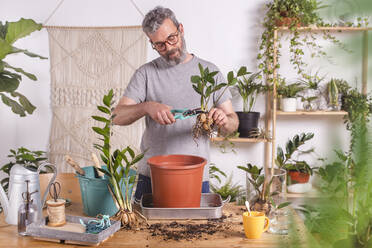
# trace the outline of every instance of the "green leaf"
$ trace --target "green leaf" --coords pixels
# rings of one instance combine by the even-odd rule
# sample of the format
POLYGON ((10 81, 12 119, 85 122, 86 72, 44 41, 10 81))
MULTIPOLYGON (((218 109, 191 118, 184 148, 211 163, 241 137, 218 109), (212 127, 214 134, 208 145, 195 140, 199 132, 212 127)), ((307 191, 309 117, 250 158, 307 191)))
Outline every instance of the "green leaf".
POLYGON ((246 66, 242 66, 242 68, 241 66, 237 73, 238 78, 239 77, 247 74, 248 73, 247 70, 246 66))
POLYGON ((36 76, 30 73, 26 72, 21 68, 18 68, 10 66, 9 64, 4 62, 4 66, 8 68, 10 68, 17 72, 21 73, 26 76, 30 79, 35 81, 37 80, 36 76))
POLYGON ((103 102, 106 106, 110 108, 112 104, 112 101, 111 103, 113 96, 113 89, 111 89, 108 94, 109 95, 105 95, 103 98, 103 102))
POLYGON ((192 75, 194 76, 191 76, 191 82, 195 84, 199 83, 201 80, 200 76, 196 75, 192 75))
POLYGON ((234 79, 234 75, 233 71, 232 71, 228 72, 227 78, 228 80, 229 85, 233 80, 234 79))
POLYGON ((12 51, 12 46, 3 39, 0 38, 0 60, 4 59, 6 56, 7 55, 11 53, 12 51))
POLYGON ((204 71, 203 66, 199 63, 198 65, 201 77, 203 78, 204 76, 204 71))
POLYGON ((1 73, 0 76, 0 92, 12 92, 16 90, 19 86, 20 82, 20 80, 14 77, 9 77, 11 76, 6 75, 3 73, 1 73))
POLYGON ((277 208, 278 209, 284 208, 285 207, 291 204, 291 202, 286 202, 279 204, 277 208))
POLYGON ((34 59, 34 57, 42 59, 47 59, 47 57, 44 57, 40 55, 36 54, 24 49, 20 49, 13 46, 12 48, 12 52, 10 53, 23 53, 28 56, 31 57, 33 57, 34 59))
POLYGON ((37 30, 41 30, 42 26, 42 24, 38 24, 34 21, 31 19, 27 19, 21 18, 19 21, 15 22, 9 22, 8 25, 6 37, 6 41, 10 44, 14 43, 15 41, 28 35, 37 30))
POLYGON ((93 119, 101 122, 108 123, 109 125, 110 122, 111 121, 103 117, 97 116, 91 116, 93 119))
POLYGON ((199 94, 202 94, 199 89, 196 85, 192 85, 193 89, 199 94))
POLYGON ((97 106, 97 109, 102 112, 107 114, 111 114, 111 111, 107 108, 103 106, 97 106))
POLYGON ((109 135, 104 129, 97 127, 92 127, 93 130, 97 133, 105 137, 109 137, 109 135))
POLYGON ((20 103, 24 109, 28 114, 32 114, 36 108, 25 96, 17 92, 13 92, 10 94, 14 97, 18 97, 20 103))
POLYGON ((26 116, 25 111, 21 105, 15 101, 6 96, 5 94, 1 93, 0 93, 3 103, 9 106, 13 112, 21 116, 22 117, 26 116))
POLYGON ((135 154, 133 150, 132 150, 128 145, 127 150, 129 153, 132 159, 135 157, 135 154))
POLYGON ((144 154, 145 153, 142 153, 138 155, 132 160, 133 161, 129 164, 133 165, 140 161, 142 158, 143 160, 144 154))

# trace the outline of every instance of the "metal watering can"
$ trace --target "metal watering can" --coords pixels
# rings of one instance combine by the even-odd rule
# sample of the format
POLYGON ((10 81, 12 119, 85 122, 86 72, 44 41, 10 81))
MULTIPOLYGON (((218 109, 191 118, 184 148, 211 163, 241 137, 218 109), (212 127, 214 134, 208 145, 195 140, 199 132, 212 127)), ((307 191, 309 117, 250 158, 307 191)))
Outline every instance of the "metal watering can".
POLYGON ((41 222, 42 216, 42 208, 44 204, 52 182, 55 180, 57 174, 57 170, 55 166, 49 163, 43 163, 38 167, 37 171, 27 168, 17 164, 12 167, 10 174, 8 193, 9 199, 7 196, 2 186, 0 184, 0 201, 3 208, 6 219, 5 220, 8 224, 17 225, 18 223, 18 211, 20 206, 24 201, 22 197, 22 193, 27 191, 26 186, 25 180, 29 180, 29 192, 38 191, 31 196, 33 203, 37 206, 38 218, 41 222), (42 199, 42 201, 40 197, 40 188, 39 173, 44 167, 48 167, 52 168, 54 174, 52 179, 50 180, 42 199))

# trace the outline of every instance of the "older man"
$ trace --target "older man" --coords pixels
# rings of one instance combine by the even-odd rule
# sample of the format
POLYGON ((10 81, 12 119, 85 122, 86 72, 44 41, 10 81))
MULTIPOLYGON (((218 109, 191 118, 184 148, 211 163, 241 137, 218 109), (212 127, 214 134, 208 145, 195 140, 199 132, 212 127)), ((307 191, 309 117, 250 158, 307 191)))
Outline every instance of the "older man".
MULTIPOLYGON (((200 106, 200 96, 194 91, 190 80, 191 76, 199 74, 198 64, 208 67, 210 71, 218 71, 217 67, 213 64, 187 52, 184 36, 184 26, 178 22, 173 12, 169 8, 157 7, 146 14, 142 24, 143 30, 147 35, 152 46, 160 55, 157 59, 145 64, 136 70, 123 96, 114 111, 114 124, 121 125, 128 125, 145 116, 146 120, 146 128, 142 138, 141 149, 149 149, 138 166, 139 178, 135 195, 135 199, 140 199, 143 193, 151 193, 150 169, 146 162, 148 158, 156 155, 175 154, 185 154, 201 156, 209 160, 209 137, 201 137, 196 144, 193 140, 191 131, 196 117, 176 121, 170 110, 175 107, 181 109, 188 108, 192 109, 200 106)), ((238 126, 238 119, 234 111, 230 100, 231 94, 227 91, 218 101, 215 108, 210 109, 209 116, 223 132, 230 133, 236 130, 238 126)), ((205 166, 203 178, 202 193, 209 192, 209 181, 208 166, 205 166)), ((222 74, 218 73, 215 80, 219 83, 225 82, 222 74)), ((223 91, 218 91, 213 97, 215 101, 223 91)))

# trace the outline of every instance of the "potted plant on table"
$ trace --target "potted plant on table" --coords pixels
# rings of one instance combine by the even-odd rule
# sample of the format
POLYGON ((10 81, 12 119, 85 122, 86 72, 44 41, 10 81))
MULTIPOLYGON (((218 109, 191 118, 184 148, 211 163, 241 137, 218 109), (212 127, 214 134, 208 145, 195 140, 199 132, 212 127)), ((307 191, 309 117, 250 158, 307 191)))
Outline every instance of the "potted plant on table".
MULTIPOLYGON (((129 146, 121 150, 119 149, 113 150, 111 146, 112 126, 113 125, 112 121, 114 117, 113 112, 113 90, 110 90, 108 94, 103 97, 103 105, 97 106, 98 110, 104 114, 104 116, 92 116, 93 119, 105 125, 102 127, 92 127, 93 131, 102 137, 98 139, 104 142, 101 144, 94 144, 94 147, 101 152, 100 157, 106 167, 96 169, 105 174, 105 178, 95 178, 98 182, 100 187, 107 187, 117 208, 117 211, 112 218, 116 220, 121 221, 122 227, 130 227, 137 225, 141 217, 144 218, 139 212, 133 209, 131 201, 132 197, 132 192, 136 179, 136 174, 134 170, 134 165, 144 157, 144 153, 137 155, 135 153, 129 146)), ((94 192, 91 195, 93 199, 85 199, 87 188, 84 188, 80 180, 87 179, 78 174, 81 189, 82 189, 83 204, 92 204, 92 202, 99 202, 104 199, 94 199, 98 197, 94 192)))
MULTIPOLYGON (((10 172, 13 166, 17 164, 22 166, 36 171, 43 161, 47 161, 46 152, 42 151, 32 151, 24 147, 21 147, 17 149, 10 149, 10 153, 12 153, 7 156, 12 160, 0 168, 0 171, 4 172, 7 176, 3 177, 0 183, 6 193, 8 193, 9 181, 10 172)), ((52 168, 46 167, 46 170, 42 169, 40 172, 40 174, 52 172, 52 168)))
POLYGON ((30 73, 25 71, 21 68, 12 66, 3 60, 9 55, 17 53, 23 53, 30 57, 36 57, 42 59, 48 59, 46 58, 28 51, 24 49, 20 49, 13 46, 14 42, 42 28, 42 24, 38 24, 34 21, 30 19, 25 19, 21 18, 18 22, 7 22, 3 25, 0 21, 0 95, 3 103, 11 108, 12 111, 22 117, 26 116, 26 114, 32 114, 36 107, 23 95, 17 91, 18 88, 22 79, 22 74, 35 82, 37 80, 36 76, 30 73))
MULTIPOLYGON (((280 198, 280 194, 283 193, 281 178, 276 176, 280 174, 274 172, 274 176, 266 180, 269 184, 265 185, 265 176, 263 173, 263 168, 259 168, 256 166, 249 163, 245 166, 238 166, 236 167, 246 172, 247 184, 247 192, 248 190, 248 183, 253 187, 254 193, 252 200, 250 202, 251 209, 255 211, 264 212, 268 217, 273 206, 276 209, 280 209, 285 207, 289 205, 289 202, 281 202, 280 198)), ((246 193, 249 194, 249 192, 246 193)))
POLYGON ((298 95, 304 88, 300 83, 295 83, 287 85, 285 83, 284 79, 281 79, 279 85, 278 83, 277 92, 280 98, 280 104, 282 111, 289 112, 295 112, 297 109, 297 100, 296 98, 298 95))
POLYGON ((243 112, 236 112, 238 116, 239 120, 239 124, 238 131, 240 137, 253 137, 251 132, 257 130, 258 126, 258 121, 260 116, 260 112, 254 112, 252 111, 257 100, 257 96, 261 93, 265 91, 266 87, 260 83, 262 82, 255 82, 261 78, 260 72, 255 73, 247 72, 246 66, 242 66, 237 73, 237 80, 236 87, 239 93, 243 100, 243 112))

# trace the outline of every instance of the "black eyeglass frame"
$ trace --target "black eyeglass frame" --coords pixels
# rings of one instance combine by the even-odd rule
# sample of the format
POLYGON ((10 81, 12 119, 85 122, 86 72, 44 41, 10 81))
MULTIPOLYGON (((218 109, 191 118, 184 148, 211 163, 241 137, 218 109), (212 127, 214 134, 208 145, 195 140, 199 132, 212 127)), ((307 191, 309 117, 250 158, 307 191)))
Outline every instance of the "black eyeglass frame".
POLYGON ((161 42, 161 41, 153 43, 150 39, 150 43, 151 43, 153 49, 159 51, 157 52, 162 52, 166 50, 166 43, 168 43, 170 45, 174 45, 178 43, 179 39, 179 36, 180 32, 178 27, 177 30, 175 33, 171 33, 167 38, 165 41, 161 42), (170 40, 170 38, 175 39, 174 41, 170 40))

